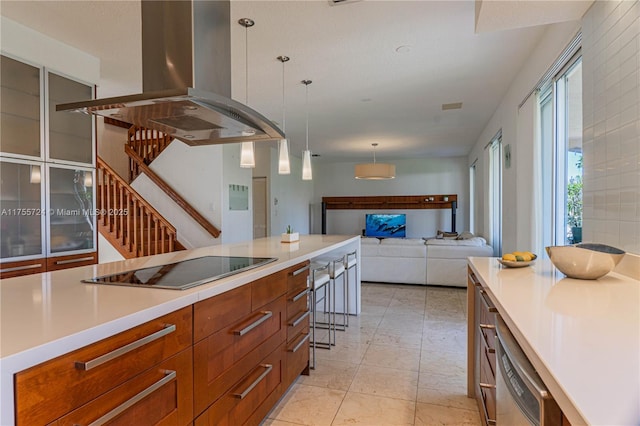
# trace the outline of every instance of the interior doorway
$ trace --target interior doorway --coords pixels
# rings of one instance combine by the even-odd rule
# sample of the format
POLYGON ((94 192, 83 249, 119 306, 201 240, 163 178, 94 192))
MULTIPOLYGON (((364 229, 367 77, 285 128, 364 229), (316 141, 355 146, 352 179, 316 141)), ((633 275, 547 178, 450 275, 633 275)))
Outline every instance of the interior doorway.
POLYGON ((267 222, 267 178, 265 177, 253 177, 253 235, 253 239, 266 237, 268 235, 267 222))

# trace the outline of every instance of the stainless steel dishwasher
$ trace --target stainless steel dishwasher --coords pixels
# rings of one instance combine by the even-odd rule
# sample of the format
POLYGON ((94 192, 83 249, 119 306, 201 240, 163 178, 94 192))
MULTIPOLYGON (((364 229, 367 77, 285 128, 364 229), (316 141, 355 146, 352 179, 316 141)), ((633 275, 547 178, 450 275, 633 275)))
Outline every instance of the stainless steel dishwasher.
POLYGON ((498 315, 496 328, 498 340, 497 349, 496 402, 496 425, 501 426, 524 426, 535 425, 549 426, 562 425, 562 414, 560 409, 502 319, 498 315))

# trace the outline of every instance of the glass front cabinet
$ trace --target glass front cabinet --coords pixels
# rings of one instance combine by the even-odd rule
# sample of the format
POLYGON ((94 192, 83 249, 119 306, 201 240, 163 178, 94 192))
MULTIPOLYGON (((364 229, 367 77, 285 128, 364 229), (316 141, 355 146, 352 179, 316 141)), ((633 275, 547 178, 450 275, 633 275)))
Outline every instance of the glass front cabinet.
POLYGON ((94 86, 56 73, 45 68, 6 56, 0 55, 0 177, 0 279, 16 276, 96 263, 97 259, 96 245, 95 198, 94 182, 95 174, 95 141, 94 120, 90 115, 54 111, 57 104, 93 98, 94 86))

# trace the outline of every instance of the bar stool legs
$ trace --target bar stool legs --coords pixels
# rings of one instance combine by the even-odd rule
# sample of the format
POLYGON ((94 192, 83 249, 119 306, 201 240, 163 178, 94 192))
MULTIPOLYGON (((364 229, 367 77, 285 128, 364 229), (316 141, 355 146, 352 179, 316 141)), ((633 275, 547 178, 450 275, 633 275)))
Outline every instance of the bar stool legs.
POLYGON ((317 314, 318 290, 323 290, 323 297, 325 300, 330 299, 331 295, 330 279, 329 270, 329 261, 325 264, 313 264, 311 267, 310 285, 311 301, 311 306, 310 306, 312 314, 311 324, 313 339, 310 343, 312 350, 312 361, 310 367, 311 369, 315 369, 316 356, 316 348, 331 349, 331 326, 329 322, 329 338, 327 342, 319 341, 317 334, 317 322, 317 314))
MULTIPOLYGON (((357 291, 358 287, 358 280, 357 257, 357 252, 353 251, 344 255, 344 264, 346 280, 345 288, 346 288, 345 294, 346 294, 347 313, 350 306, 349 295, 348 287, 350 287, 350 283, 349 270, 355 267, 354 293, 355 301, 355 314, 357 315, 358 311, 359 311, 357 291)), ((349 315, 346 316, 347 320, 346 325, 348 326, 349 319, 349 315)))

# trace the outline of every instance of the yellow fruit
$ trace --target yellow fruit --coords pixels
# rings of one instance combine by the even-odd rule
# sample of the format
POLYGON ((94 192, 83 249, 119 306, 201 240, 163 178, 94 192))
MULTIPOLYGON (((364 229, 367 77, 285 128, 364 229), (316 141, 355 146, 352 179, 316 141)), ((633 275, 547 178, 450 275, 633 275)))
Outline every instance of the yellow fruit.
POLYGON ((507 261, 516 261, 516 257, 512 254, 504 254, 502 258, 502 260, 507 261))
POLYGON ((524 253, 525 252, 515 251, 512 254, 515 256, 522 256, 524 253))
POLYGON ((530 261, 532 260, 532 256, 527 252, 524 252, 522 256, 520 257, 522 257, 524 261, 530 261))

